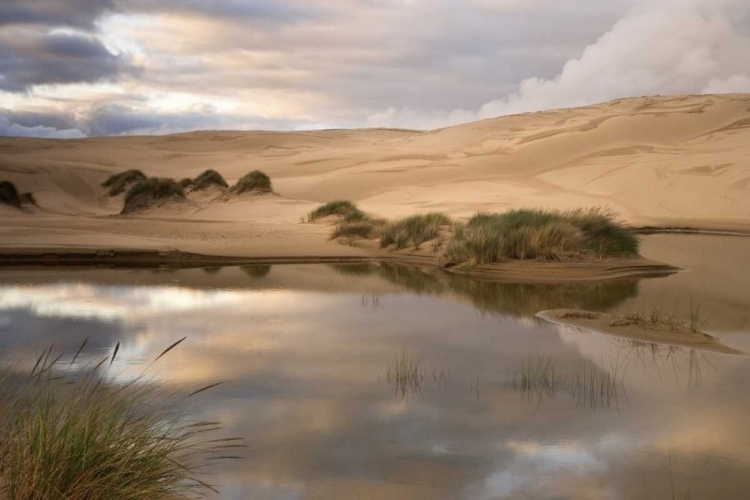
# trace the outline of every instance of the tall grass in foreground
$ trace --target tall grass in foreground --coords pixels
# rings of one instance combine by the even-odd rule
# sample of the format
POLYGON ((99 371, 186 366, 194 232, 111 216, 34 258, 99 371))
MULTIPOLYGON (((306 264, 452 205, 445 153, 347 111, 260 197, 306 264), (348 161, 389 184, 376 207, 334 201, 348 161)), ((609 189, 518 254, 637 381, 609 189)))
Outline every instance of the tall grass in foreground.
POLYGON ((129 186, 139 181, 146 180, 147 176, 142 171, 135 169, 131 169, 111 176, 104 182, 102 183, 102 187, 109 188, 108 193, 109 196, 116 196, 124 192, 127 188, 129 186))
POLYGON ((437 212, 430 212, 430 213, 414 215, 387 224, 383 229, 380 240, 381 247, 386 247, 391 245, 395 245, 397 249, 401 249, 406 248, 409 244, 413 245, 415 249, 419 249, 420 245, 424 242, 438 238, 440 231, 443 227, 452 225, 452 221, 447 215, 437 212))
MULTIPOLYGON (((7 370, 0 378, 0 495, 12 500, 138 500, 192 498, 214 489, 197 477, 206 465, 215 460, 228 459, 237 445, 233 439, 210 439, 212 433, 220 428, 216 422, 193 421, 178 407, 168 402, 177 396, 161 390, 143 376, 121 385, 108 373, 119 349, 119 342, 113 354, 81 374, 70 370, 81 349, 68 366, 60 366, 61 356, 53 358, 51 348, 42 354, 29 375, 23 376, 7 370)), ((214 385, 190 393, 189 398, 214 385)), ((164 351, 157 359, 176 346, 177 342, 164 351)))
POLYGON ((474 263, 479 264, 495 263, 510 259, 552 261, 583 259, 599 259, 611 257, 631 257, 638 254, 639 244, 638 238, 622 224, 611 211, 599 208, 590 208, 562 212, 531 209, 516 209, 501 214, 477 213, 463 226, 456 227, 452 241, 447 245, 444 255, 448 264, 474 263))

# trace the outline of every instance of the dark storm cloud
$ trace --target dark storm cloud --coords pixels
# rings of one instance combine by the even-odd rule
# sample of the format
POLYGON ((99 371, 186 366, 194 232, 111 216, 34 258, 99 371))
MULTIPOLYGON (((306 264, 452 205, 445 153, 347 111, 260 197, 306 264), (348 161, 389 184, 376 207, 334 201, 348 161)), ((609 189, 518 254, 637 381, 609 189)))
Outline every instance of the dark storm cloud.
POLYGON ((54 26, 66 26, 80 28, 91 28, 96 20, 109 10, 114 10, 114 2, 110 0, 1 0, 0 5, 0 27, 4 25, 31 24, 54 26))
POLYGON ((146 112, 120 105, 109 105, 97 106, 77 127, 91 136, 156 134, 176 133, 205 129, 216 129, 220 130, 239 129, 288 130, 298 125, 299 121, 280 119, 276 120, 250 116, 216 112, 210 109, 195 111, 167 113, 146 112))
POLYGON ((136 71, 129 64, 127 58, 111 53, 98 38, 76 33, 46 33, 28 29, 0 31, 0 90, 15 92, 25 90, 33 85, 85 82, 89 83, 104 80, 115 80, 121 73, 136 71))

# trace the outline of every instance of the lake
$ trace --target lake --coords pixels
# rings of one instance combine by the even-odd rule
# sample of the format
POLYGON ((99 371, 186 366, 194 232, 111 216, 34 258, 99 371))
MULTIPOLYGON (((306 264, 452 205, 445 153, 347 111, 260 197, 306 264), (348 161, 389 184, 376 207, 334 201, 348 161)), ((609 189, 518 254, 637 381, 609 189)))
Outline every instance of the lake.
POLYGON ((153 374, 162 384, 189 389, 223 382, 193 399, 190 408, 203 418, 223 422, 226 434, 246 438, 242 458, 224 463, 210 478, 225 499, 489 499, 512 498, 641 499, 687 498, 735 499, 750 496, 750 359, 743 355, 727 355, 635 341, 551 325, 535 317, 539 310, 564 307, 623 312, 658 306, 683 316, 699 309, 706 331, 734 349, 750 353, 750 238, 686 235, 645 236, 642 254, 685 269, 674 276, 583 284, 507 284, 482 281, 391 264, 254 266, 173 270, 56 268, 0 269, 0 347, 3 361, 32 360, 46 347, 72 353, 89 337, 83 360, 101 360, 121 341, 116 377, 136 377, 163 349, 184 336, 188 339, 153 366, 153 374))

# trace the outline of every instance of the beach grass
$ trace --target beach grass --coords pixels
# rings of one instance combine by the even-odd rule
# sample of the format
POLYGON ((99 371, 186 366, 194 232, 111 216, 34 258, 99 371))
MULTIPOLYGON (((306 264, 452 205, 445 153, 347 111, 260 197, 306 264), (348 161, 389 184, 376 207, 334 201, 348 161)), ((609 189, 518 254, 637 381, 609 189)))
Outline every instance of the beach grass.
POLYGON ((166 178, 151 178, 139 181, 130 188, 126 194, 125 198, 125 202, 122 213, 127 213, 139 210, 170 199, 185 199, 185 194, 183 188, 177 182, 172 179, 166 178))
POLYGON ((194 179, 195 190, 202 190, 212 186, 217 186, 221 188, 228 188, 229 185, 221 174, 214 170, 208 169, 194 179))
POLYGON ((258 170, 256 170, 247 174, 238 180, 238 182, 231 188, 237 194, 249 192, 266 193, 273 191, 271 181, 268 175, 258 170))
MULTIPOLYGON (((208 464, 220 460, 233 458, 240 445, 236 439, 216 439, 219 423, 196 420, 184 409, 185 399, 195 397, 215 384, 194 391, 187 395, 166 392, 145 375, 121 383, 110 372, 120 347, 118 342, 112 354, 96 364, 77 370, 74 365, 86 341, 71 362, 61 363, 62 355, 55 356, 50 348, 39 357, 33 369, 27 375, 11 366, 0 377, 0 496, 9 500, 64 500, 73 499, 104 500, 109 499, 130 500, 194 498, 214 489, 201 478, 208 464)), ((158 359, 177 345, 179 341, 162 352, 158 359)))
POLYGON ((8 205, 19 208, 21 204, 21 198, 16 187, 12 182, 6 181, 0 181, 0 203, 8 205))
POLYGON ((196 184, 195 180, 187 177, 182 179, 178 182, 180 186, 184 189, 191 186, 195 186, 196 184))
POLYGON ((425 242, 434 239, 438 237, 442 228, 453 225, 453 221, 445 214, 438 212, 429 212, 431 213, 419 214, 410 216, 389 223, 383 228, 380 240, 381 247, 387 247, 393 245, 398 249, 402 249, 412 245, 415 249, 419 249, 420 245, 425 242))
POLYGON ((129 186, 140 181, 146 180, 147 176, 141 171, 137 169, 132 169, 110 176, 106 181, 102 183, 102 187, 109 188, 108 193, 109 196, 116 196, 126 191, 129 186))
POLYGON ((446 246, 443 256, 449 265, 464 264, 491 264, 511 259, 524 260, 557 261, 584 259, 601 259, 613 257, 633 257, 638 254, 639 244, 637 237, 618 220, 616 214, 606 209, 593 208, 569 210, 564 212, 534 209, 516 209, 500 214, 482 212, 475 214, 466 224, 456 228, 452 239, 446 246))
POLYGON ((328 216, 336 216, 343 217, 345 222, 357 222, 366 217, 366 214, 362 211, 352 202, 348 200, 333 200, 322 205, 309 213, 306 219, 311 222, 328 216))

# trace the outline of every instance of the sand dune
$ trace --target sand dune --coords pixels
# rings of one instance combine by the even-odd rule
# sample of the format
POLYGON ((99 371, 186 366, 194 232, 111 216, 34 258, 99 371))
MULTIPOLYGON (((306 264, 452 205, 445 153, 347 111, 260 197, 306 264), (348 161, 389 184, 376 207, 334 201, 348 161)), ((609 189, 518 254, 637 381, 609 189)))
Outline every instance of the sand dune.
MULTIPOLYGON (((152 176, 193 177, 209 167, 218 171, 231 183, 255 168, 270 174, 278 196, 245 197, 224 203, 194 203, 144 216, 153 218, 228 222, 252 221, 293 241, 295 233, 315 233, 321 244, 325 241, 323 228, 300 229, 299 218, 316 204, 338 198, 354 199, 366 210, 388 217, 439 209, 455 216, 467 216, 478 210, 500 211, 517 206, 564 208, 607 204, 631 224, 750 230, 750 95, 714 95, 625 99, 583 108, 555 110, 493 119, 427 132, 400 130, 333 130, 302 132, 245 132, 207 131, 166 136, 100 138, 68 141, 0 137, 0 180, 12 180, 21 191, 33 191, 40 208, 37 215, 19 216, 28 224, 69 233, 69 244, 75 244, 78 225, 108 232, 107 216, 119 213, 123 199, 106 197, 100 183, 113 173, 137 167, 152 176)), ((0 213, 0 229, 5 245, 41 244, 45 236, 23 232, 18 215, 4 208, 0 213)), ((177 228, 157 224, 162 234, 157 241, 179 239, 177 228)))

